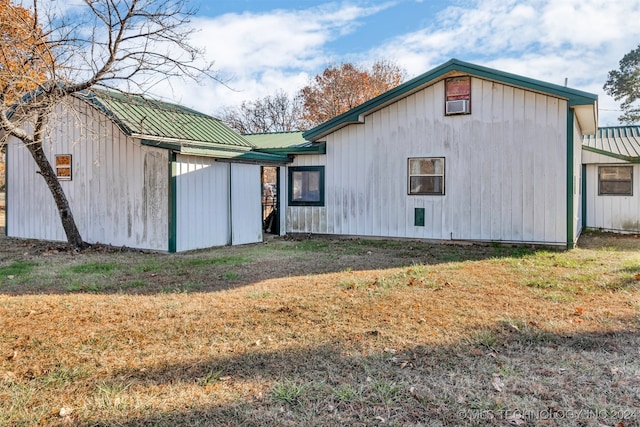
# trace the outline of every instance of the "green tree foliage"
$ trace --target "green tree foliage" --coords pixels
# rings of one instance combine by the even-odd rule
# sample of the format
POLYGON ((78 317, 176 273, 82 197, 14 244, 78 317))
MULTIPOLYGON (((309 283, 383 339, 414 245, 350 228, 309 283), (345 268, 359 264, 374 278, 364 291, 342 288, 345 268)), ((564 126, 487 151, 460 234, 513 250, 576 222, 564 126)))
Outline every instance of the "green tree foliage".
POLYGON ((624 56, 619 63, 619 69, 610 71, 606 82, 604 86, 604 90, 617 101, 622 100, 621 107, 623 114, 619 117, 619 121, 626 124, 632 124, 640 122, 640 44, 637 48, 631 51, 624 56))

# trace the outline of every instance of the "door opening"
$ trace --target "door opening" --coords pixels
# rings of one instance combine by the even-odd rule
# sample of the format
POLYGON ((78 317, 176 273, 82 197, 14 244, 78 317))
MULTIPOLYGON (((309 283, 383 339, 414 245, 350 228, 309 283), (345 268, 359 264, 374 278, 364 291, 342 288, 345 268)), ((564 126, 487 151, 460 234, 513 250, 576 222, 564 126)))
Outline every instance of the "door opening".
POLYGON ((261 175, 262 189, 262 212, 263 230, 265 233, 280 235, 280 224, 278 208, 279 184, 279 167, 269 167, 263 166, 261 175))

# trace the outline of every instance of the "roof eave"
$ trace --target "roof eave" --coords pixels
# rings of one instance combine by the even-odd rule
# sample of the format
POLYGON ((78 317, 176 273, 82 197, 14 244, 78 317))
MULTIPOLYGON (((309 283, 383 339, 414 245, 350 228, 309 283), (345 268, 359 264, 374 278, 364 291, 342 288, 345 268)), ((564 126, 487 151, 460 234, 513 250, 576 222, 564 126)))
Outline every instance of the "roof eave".
POLYGON ((640 157, 625 156, 625 155, 615 153, 584 145, 583 144, 582 148, 587 151, 588 151, 605 156, 625 161, 631 163, 640 163, 640 157))
POLYGON ((551 94, 569 101, 569 106, 588 105, 596 105, 597 95, 570 88, 541 81, 465 62, 455 59, 451 59, 445 63, 358 106, 303 133, 303 138, 312 141, 316 141, 330 133, 350 124, 363 123, 365 115, 369 114, 374 111, 411 94, 453 72, 460 72, 482 78, 532 90, 537 92, 551 94))

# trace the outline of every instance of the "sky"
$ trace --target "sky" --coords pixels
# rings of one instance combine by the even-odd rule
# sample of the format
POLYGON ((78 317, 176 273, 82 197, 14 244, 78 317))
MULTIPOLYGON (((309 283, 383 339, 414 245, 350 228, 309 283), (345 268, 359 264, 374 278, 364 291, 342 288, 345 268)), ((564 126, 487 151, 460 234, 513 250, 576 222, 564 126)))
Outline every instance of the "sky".
POLYGON ((350 62, 367 66, 377 60, 391 60, 405 69, 409 78, 415 77, 453 58, 564 86, 566 79, 569 87, 597 94, 599 98, 599 126, 618 125, 619 103, 605 94, 603 87, 609 70, 617 69, 622 56, 640 45, 640 0, 358 0, 338 1, 302 0, 188 0, 199 9, 191 24, 197 30, 191 43, 203 47, 208 60, 213 61, 219 76, 226 84, 210 81, 201 84, 178 80, 155 88, 156 95, 212 115, 219 115, 223 108, 275 94, 279 90, 294 94, 329 65, 350 62))

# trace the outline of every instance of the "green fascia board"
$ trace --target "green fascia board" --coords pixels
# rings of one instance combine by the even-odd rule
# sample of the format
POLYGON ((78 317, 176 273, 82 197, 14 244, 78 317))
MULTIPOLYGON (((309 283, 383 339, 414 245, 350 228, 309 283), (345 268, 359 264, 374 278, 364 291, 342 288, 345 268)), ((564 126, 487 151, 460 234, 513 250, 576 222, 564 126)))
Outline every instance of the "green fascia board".
POLYGON ((221 159, 227 159, 236 161, 240 161, 260 163, 276 163, 280 164, 285 163, 290 163, 292 159, 284 155, 268 154, 255 151, 246 151, 242 152, 225 150, 214 150, 208 149, 188 148, 181 149, 180 154, 197 156, 210 157, 221 159))
POLYGON ((176 151, 180 151, 186 149, 220 150, 226 150, 236 152, 252 151, 247 147, 241 147, 229 146, 225 144, 221 144, 197 141, 191 141, 171 139, 150 139, 142 135, 135 135, 134 133, 133 137, 140 139, 143 145, 151 146, 168 149, 176 151))
POLYGON ((454 72, 466 73, 470 75, 542 93, 550 94, 567 100, 570 107, 580 105, 593 105, 597 100, 597 95, 582 91, 525 77, 462 61, 456 59, 452 59, 443 64, 376 97, 303 133, 303 138, 313 141, 331 132, 349 124, 362 123, 362 116, 381 107, 411 94, 449 73, 454 72))
POLYGON ((282 154, 261 152, 256 150, 247 150, 233 149, 220 145, 185 143, 178 141, 158 141, 142 139, 141 141, 142 145, 150 146, 170 150, 179 154, 195 156, 212 157, 223 159, 229 159, 243 161, 273 163, 289 163, 293 160, 286 155, 282 154))
POLYGON ((258 148, 254 150, 258 152, 274 154, 295 155, 325 154, 326 154, 326 143, 314 143, 313 145, 307 146, 291 147, 269 148, 258 148))
POLYGON ((274 153, 267 153, 251 150, 239 150, 229 149, 229 147, 213 146, 206 144, 197 144, 174 142, 162 142, 144 139, 140 141, 143 145, 161 148, 170 150, 180 154, 187 155, 219 158, 224 159, 231 159, 256 162, 287 163, 292 161, 288 156, 274 153))
POLYGON ((640 163, 640 157, 627 156, 603 150, 588 146, 582 145, 582 149, 598 154, 613 158, 622 160, 626 161, 630 163, 640 163))

